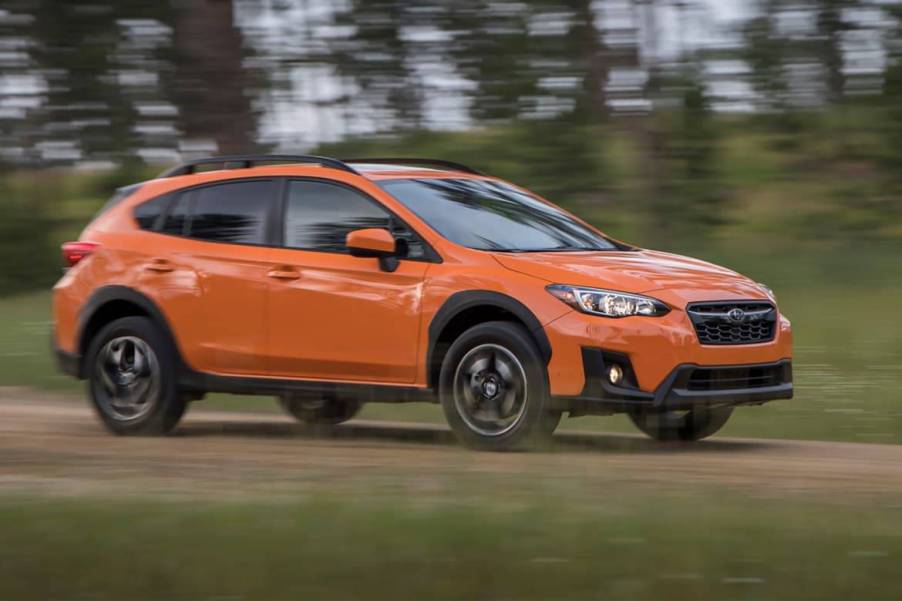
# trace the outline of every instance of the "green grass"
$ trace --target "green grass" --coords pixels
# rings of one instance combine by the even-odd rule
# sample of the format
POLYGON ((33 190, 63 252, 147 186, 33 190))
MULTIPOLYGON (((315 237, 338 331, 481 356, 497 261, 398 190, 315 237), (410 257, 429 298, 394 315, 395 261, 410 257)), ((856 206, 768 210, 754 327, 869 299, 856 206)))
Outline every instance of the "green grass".
POLYGON ((902 518, 899 507, 869 507, 867 511, 796 500, 744 499, 711 491, 638 497, 614 493, 591 503, 571 504, 564 498, 544 498, 468 505, 458 503, 424 504, 407 497, 336 498, 316 497, 293 503, 152 502, 132 499, 80 500, 3 499, 0 503, 0 598, 185 599, 205 598, 334 599, 552 599, 624 598, 633 599, 899 599, 902 593, 898 562, 902 549, 902 518))

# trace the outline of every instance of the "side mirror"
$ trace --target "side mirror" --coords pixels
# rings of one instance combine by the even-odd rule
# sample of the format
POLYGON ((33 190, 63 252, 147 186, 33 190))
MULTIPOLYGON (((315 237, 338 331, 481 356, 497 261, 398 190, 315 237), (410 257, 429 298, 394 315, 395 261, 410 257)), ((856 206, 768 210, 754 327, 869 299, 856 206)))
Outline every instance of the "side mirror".
POLYGON ((392 272, 396 270, 399 262, 396 256, 397 244, 395 238, 387 229, 377 228, 366 228, 349 232, 346 237, 346 246, 352 256, 361 257, 378 258, 380 267, 384 271, 392 272))

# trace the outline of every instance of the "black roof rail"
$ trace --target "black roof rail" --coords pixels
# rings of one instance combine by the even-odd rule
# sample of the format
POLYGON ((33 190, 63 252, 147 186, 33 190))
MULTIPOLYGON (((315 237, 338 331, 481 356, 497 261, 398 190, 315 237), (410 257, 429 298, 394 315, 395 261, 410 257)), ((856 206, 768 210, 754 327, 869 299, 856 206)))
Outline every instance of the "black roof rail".
POLYGON ((419 165, 430 165, 447 168, 453 170, 478 175, 486 175, 478 170, 456 162, 438 159, 407 157, 403 158, 387 157, 370 157, 368 158, 363 158, 341 159, 345 163, 360 163, 410 165, 414 166, 419 165))
POLYGON ((357 174, 355 170, 344 162, 334 158, 311 155, 222 155, 188 161, 163 172, 157 177, 162 178, 192 174, 196 172, 198 166, 221 164, 223 169, 227 169, 229 164, 236 163, 242 168, 249 168, 262 163, 294 163, 315 164, 357 174))

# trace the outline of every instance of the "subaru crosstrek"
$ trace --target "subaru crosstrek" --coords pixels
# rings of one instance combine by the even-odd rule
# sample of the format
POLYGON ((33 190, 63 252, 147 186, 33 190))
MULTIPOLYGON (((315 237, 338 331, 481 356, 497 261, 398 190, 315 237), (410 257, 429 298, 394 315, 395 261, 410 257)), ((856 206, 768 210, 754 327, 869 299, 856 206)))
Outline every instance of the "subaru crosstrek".
POLYGON ((189 403, 211 392, 273 395, 299 421, 333 425, 352 418, 364 402, 439 401, 453 431, 465 444, 484 449, 510 449, 551 434, 565 412, 570 416, 627 413, 640 430, 660 440, 698 440, 722 428, 735 407, 792 397, 791 328, 767 287, 730 270, 702 261, 624 244, 523 188, 455 163, 422 159, 335 159, 323 157, 266 155, 217 157, 185 163, 152 180, 120 189, 78 239, 62 247, 67 270, 54 289, 54 341, 58 363, 69 374, 87 380, 90 399, 103 423, 116 434, 166 433, 175 427, 189 403))

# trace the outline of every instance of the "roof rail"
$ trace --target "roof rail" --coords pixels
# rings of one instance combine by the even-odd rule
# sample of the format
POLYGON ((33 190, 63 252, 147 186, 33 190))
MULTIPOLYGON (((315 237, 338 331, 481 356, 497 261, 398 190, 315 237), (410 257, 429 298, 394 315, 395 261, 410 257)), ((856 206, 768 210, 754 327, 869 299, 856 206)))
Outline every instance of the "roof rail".
POLYGON ((407 157, 405 158, 383 157, 370 157, 368 158, 363 158, 341 159, 345 163, 364 163, 379 164, 418 165, 432 165, 449 169, 477 175, 483 175, 485 174, 472 168, 459 163, 440 159, 418 158, 407 157))
POLYGON ((223 155, 188 161, 165 171, 157 177, 164 178, 192 174, 196 172, 198 166, 221 164, 223 169, 227 169, 229 164, 238 163, 241 168, 250 168, 261 163, 296 163, 315 164, 357 174, 355 170, 344 162, 333 158, 311 155, 223 155))

